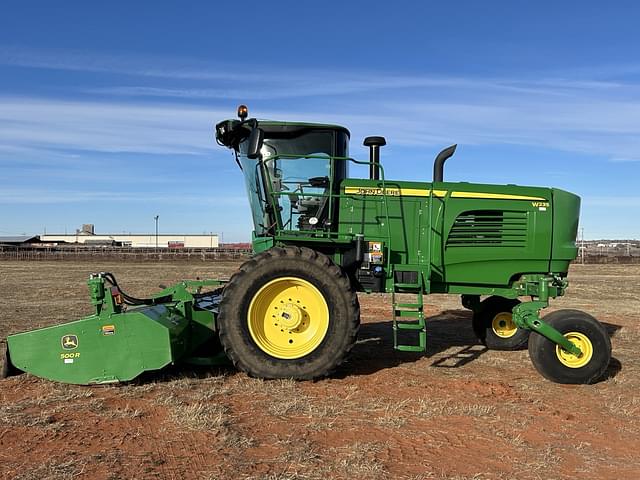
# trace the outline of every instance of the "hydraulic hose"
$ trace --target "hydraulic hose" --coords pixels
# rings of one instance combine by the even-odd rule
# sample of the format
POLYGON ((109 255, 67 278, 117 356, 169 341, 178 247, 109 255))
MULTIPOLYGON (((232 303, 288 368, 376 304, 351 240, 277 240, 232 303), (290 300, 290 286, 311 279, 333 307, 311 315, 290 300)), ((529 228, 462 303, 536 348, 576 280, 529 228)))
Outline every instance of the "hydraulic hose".
POLYGON ((115 277, 112 273, 108 272, 103 272, 102 275, 111 285, 117 288, 124 301, 125 304, 133 306, 144 305, 155 305, 161 303, 165 303, 172 300, 171 294, 163 297, 151 298, 142 299, 134 297, 125 293, 119 285, 115 277))

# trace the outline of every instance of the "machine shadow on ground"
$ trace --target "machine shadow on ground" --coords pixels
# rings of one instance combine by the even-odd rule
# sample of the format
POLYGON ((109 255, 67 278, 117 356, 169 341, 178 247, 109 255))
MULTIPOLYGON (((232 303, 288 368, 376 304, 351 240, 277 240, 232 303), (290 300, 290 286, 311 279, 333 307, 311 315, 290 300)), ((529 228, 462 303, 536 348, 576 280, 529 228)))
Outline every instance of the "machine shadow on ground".
MULTIPOLYGON (((334 373, 335 377, 342 378, 352 375, 370 375, 382 370, 416 362, 420 359, 434 357, 455 347, 460 347, 453 351, 435 359, 429 366, 437 368, 460 368, 476 360, 489 350, 479 342, 473 331, 471 323, 471 312, 464 309, 444 310, 437 315, 427 318, 427 349, 425 353, 398 352, 393 349, 393 338, 392 321, 387 321, 361 324, 359 339, 352 351, 349 360, 334 373)), ((600 381, 615 377, 622 369, 622 363, 613 356, 607 369, 600 381)), ((623 327, 614 324, 602 323, 611 338, 623 327)), ((507 356, 510 352, 501 352, 507 356)))
MULTIPOLYGON (((471 311, 461 309, 443 311, 437 315, 427 318, 427 349, 425 353, 398 352, 393 349, 393 325, 391 321, 386 321, 361 324, 359 338, 351 353, 349 360, 334 375, 340 377, 352 375, 369 375, 381 370, 395 367, 404 364, 414 363, 421 359, 435 356, 454 347, 460 347, 460 349, 446 357, 436 360, 432 365, 437 367, 448 368, 455 368, 460 367, 474 360, 487 351, 486 347, 480 344, 471 327, 471 311)), ((417 343, 416 337, 402 339, 408 344, 417 343)))
MULTIPOLYGON (((346 378, 350 376, 366 376, 384 370, 406 364, 412 364, 424 358, 438 357, 428 366, 436 368, 460 368, 474 361, 489 351, 476 337, 471 326, 471 312, 462 309, 444 311, 427 319, 427 349, 426 353, 398 352, 393 349, 393 333, 391 321, 365 323, 361 325, 357 342, 346 361, 330 376, 334 378, 346 378), (443 356, 438 355, 452 348, 456 349, 443 356)), ((213 374, 231 374, 237 371, 230 364, 217 367, 204 367, 188 365, 178 365, 155 372, 146 372, 131 383, 138 384, 153 382, 162 383, 172 381, 179 377, 202 378, 209 377, 213 374)), ((601 381, 613 378, 622 370, 622 363, 613 356, 609 366, 601 381)), ((611 338, 623 327, 610 323, 603 323, 611 338)), ((510 352, 503 352, 506 356, 510 352)))
MULTIPOLYGON (((607 369, 604 374, 602 380, 606 380, 611 379, 615 377, 622 371, 622 363, 616 358, 612 356, 609 364, 607 369)), ((614 338, 615 336, 623 327, 620 325, 605 322, 601 322, 605 328, 610 338, 614 338)))
MULTIPOLYGON (((393 347, 393 330, 391 321, 374 322, 361 324, 357 342, 347 359, 330 377, 335 378, 345 378, 350 376, 371 375, 379 371, 396 367, 402 364, 411 364, 423 358, 434 356, 455 346, 461 349, 434 362, 433 366, 445 368, 455 368, 460 367, 474 360, 487 351, 486 347, 480 344, 471 327, 470 312, 462 309, 444 311, 427 319, 427 351, 423 353, 401 352, 395 351, 393 347)), ((154 372, 146 372, 131 383, 165 382, 172 381, 181 376, 197 378, 205 378, 216 372, 222 374, 235 372, 235 368, 230 364, 217 367, 204 367, 188 365, 177 365, 154 372)), ((413 341, 407 338, 407 342, 413 341)))

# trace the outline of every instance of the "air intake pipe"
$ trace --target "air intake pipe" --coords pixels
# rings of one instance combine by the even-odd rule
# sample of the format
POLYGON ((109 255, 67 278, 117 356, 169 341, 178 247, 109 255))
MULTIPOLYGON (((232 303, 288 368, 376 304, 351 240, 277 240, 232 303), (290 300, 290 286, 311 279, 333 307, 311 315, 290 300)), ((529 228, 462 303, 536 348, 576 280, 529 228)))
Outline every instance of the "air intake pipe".
POLYGON ((384 137, 378 136, 365 137, 363 145, 370 148, 370 180, 379 180, 380 175, 380 171, 379 164, 380 166, 379 151, 380 147, 386 145, 386 141, 384 137))
POLYGON ((435 159, 434 163, 433 172, 433 182, 443 182, 443 173, 444 165, 445 161, 453 155, 457 147, 457 144, 455 144, 446 148, 439 153, 435 159))

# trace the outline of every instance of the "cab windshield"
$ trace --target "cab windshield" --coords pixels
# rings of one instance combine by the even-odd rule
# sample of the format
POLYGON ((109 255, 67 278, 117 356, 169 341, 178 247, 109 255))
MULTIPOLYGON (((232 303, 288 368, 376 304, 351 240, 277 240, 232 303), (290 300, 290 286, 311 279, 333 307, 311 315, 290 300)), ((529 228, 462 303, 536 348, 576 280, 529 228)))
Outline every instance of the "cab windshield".
MULTIPOLYGON (((299 230, 320 229, 325 227, 329 218, 331 178, 336 178, 332 171, 334 167, 331 157, 335 151, 334 130, 310 130, 306 129, 295 132, 267 133, 261 151, 261 161, 248 159, 246 155, 247 141, 241 142, 239 151, 254 222, 255 231, 258 236, 274 229, 283 230, 299 230)), ((344 169, 345 162, 340 161, 340 171, 344 169)), ((339 152, 346 157, 346 147, 339 152)))

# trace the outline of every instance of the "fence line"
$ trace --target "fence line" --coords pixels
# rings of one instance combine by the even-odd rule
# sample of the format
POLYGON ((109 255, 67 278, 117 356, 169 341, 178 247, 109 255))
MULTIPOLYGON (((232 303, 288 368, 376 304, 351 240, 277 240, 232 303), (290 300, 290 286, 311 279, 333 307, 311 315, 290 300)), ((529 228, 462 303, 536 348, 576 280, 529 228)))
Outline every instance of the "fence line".
MULTIPOLYGON (((636 255, 586 255, 584 259, 584 264, 640 264, 640 256, 636 255)), ((573 262, 577 264, 582 263, 582 259, 578 258, 573 262)))
POLYGON ((60 260, 76 260, 109 259, 132 261, 175 261, 203 261, 225 259, 238 259, 250 257, 252 251, 247 249, 227 249, 223 248, 213 249, 187 249, 112 247, 81 247, 59 248, 22 248, 0 247, 0 259, 5 260, 41 261, 60 260))
MULTIPOLYGON (((251 249, 207 248, 190 248, 184 249, 116 247, 56 247, 36 248, 10 247, 2 246, 0 250, 0 260, 23 260, 27 261, 74 260, 108 259, 138 261, 171 261, 175 260, 182 261, 203 261, 225 259, 237 259, 248 258, 252 253, 251 249)), ((640 256, 634 255, 586 255, 583 263, 592 264, 640 264, 640 256)), ((582 259, 578 258, 573 263, 581 263, 582 259)))

